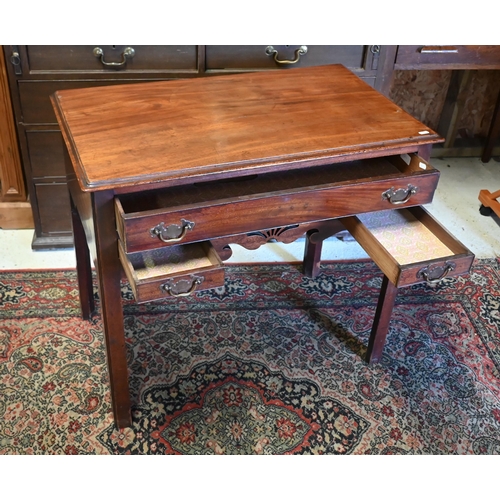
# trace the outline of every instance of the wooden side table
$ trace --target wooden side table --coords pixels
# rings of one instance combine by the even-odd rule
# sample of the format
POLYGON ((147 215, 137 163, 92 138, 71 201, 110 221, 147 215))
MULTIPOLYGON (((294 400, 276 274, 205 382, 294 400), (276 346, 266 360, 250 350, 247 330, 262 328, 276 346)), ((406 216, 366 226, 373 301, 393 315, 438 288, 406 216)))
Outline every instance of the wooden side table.
POLYGON ((90 259, 94 261, 98 278, 115 424, 122 428, 131 424, 120 280, 124 268, 139 301, 159 300, 222 284, 224 260, 230 256, 230 243, 239 242, 253 249, 271 238, 290 241, 306 233, 305 270, 311 276, 318 274, 322 240, 341 229, 338 218, 368 212, 430 203, 440 174, 427 161, 431 145, 441 138, 339 64, 287 71, 220 76, 208 78, 59 91, 51 97, 67 150, 67 176, 71 200, 82 313, 87 319, 94 312, 90 259))

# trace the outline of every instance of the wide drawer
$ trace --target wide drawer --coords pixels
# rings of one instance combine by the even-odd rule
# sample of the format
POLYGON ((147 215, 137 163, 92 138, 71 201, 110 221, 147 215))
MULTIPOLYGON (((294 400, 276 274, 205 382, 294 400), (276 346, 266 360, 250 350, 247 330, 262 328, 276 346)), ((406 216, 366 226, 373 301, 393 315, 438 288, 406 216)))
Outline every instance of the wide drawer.
POLYGON ((484 69, 500 69, 500 45, 489 45, 467 46, 461 45, 445 46, 441 45, 433 46, 420 46, 400 45, 398 49, 395 65, 395 69, 471 69, 475 67, 480 67, 484 69))
POLYGON ((363 214, 342 219, 344 226, 365 250, 391 282, 398 287, 402 287, 422 282, 436 283, 448 276, 460 275, 469 271, 475 256, 444 228, 427 212, 421 206, 407 209, 393 210, 363 214))
POLYGON ((46 71, 66 73, 71 72, 114 72, 118 70, 122 72, 145 71, 186 70, 197 71, 197 45, 176 45, 158 46, 136 45, 97 45, 45 45, 41 46, 29 45, 27 49, 30 71, 42 72, 46 71))
POLYGON ((115 201, 117 228, 127 252, 135 252, 173 244, 198 241, 287 225, 324 220, 370 211, 382 210, 399 204, 418 205, 431 202, 440 173, 416 155, 398 156, 361 160, 305 169, 250 176, 232 180, 190 185, 141 193, 132 193, 116 196, 115 201))
POLYGON ((172 297, 186 296, 196 291, 223 286, 224 282, 224 269, 217 253, 209 242, 178 246, 131 254, 126 253, 120 241, 119 243, 119 256, 126 275, 131 285, 136 301, 140 303, 172 297))
POLYGON ((206 70, 227 69, 245 69, 249 70, 312 66, 330 64, 342 64, 351 69, 371 69, 371 65, 366 66, 369 59, 378 53, 368 51, 368 46, 360 45, 331 46, 305 45, 250 45, 244 46, 206 45, 206 70))

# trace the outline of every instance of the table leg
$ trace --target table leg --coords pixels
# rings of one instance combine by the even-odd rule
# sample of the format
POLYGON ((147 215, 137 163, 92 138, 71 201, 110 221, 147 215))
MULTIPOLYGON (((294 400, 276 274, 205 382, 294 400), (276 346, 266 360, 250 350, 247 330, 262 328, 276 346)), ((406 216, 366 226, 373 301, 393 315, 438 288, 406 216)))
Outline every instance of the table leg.
POLYGON ((304 251, 303 268, 303 273, 308 277, 312 278, 316 278, 320 271, 321 260, 321 256, 323 241, 322 239, 316 239, 312 236, 317 235, 318 231, 309 231, 306 236, 306 243, 304 251))
POLYGON ((398 291, 398 288, 384 275, 374 320, 369 340, 366 360, 369 364, 373 364, 379 362, 381 358, 383 349, 388 331, 392 313, 398 291))
POLYGON ((130 402, 127 365, 122 302, 120 281, 121 275, 121 265, 119 260, 117 235, 115 222, 114 197, 113 192, 104 191, 93 193, 92 209, 94 220, 96 251, 97 260, 96 265, 96 270, 98 277, 103 324, 107 350, 107 357, 113 411, 116 427, 122 428, 131 426, 130 402))
POLYGON ((317 228, 309 230, 306 234, 306 243, 304 251, 303 266, 303 272, 307 277, 316 278, 320 272, 321 258, 322 248, 324 240, 332 236, 345 230, 345 228, 339 219, 332 219, 318 223, 317 228))
POLYGON ((93 284, 91 262, 89 248, 86 239, 85 233, 80 216, 71 196, 70 195, 71 210, 73 231, 76 260, 80 302, 82 317, 86 320, 90 319, 95 310, 93 291, 93 284))

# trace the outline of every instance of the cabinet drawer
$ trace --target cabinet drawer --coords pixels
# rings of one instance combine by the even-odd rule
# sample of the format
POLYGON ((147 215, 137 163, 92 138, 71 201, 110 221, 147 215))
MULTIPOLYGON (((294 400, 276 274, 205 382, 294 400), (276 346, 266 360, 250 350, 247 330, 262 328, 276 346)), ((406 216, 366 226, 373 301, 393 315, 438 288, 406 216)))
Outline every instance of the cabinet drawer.
POLYGON ((206 45, 206 70, 236 69, 255 70, 294 67, 301 67, 331 64, 341 64, 352 70, 361 69, 371 69, 371 64, 367 64, 377 53, 370 52, 369 46, 359 45, 344 46, 294 45, 254 45, 240 46, 206 45), (302 46, 307 48, 302 53, 298 52, 302 46), (291 64, 285 61, 298 61, 291 64), (276 55, 272 49, 277 50, 276 55))
POLYGON ((437 282, 447 276, 459 275, 469 271, 475 256, 421 207, 414 208, 369 213, 342 219, 344 226, 361 245, 391 282, 399 288, 421 282, 437 282))
POLYGON ((205 242, 197 244, 180 245, 141 253, 127 254, 119 241, 119 255, 126 275, 131 285, 135 298, 139 303, 171 297, 187 296, 196 291, 223 286, 224 282, 224 271, 220 258, 209 242, 205 242))
POLYGON ((410 46, 400 45, 398 49, 395 65, 395 69, 471 69, 476 65, 482 69, 500 69, 500 45, 462 46, 464 45, 444 46, 410 46))
POLYGON ((45 45, 41 46, 31 45, 27 46, 27 50, 30 71, 36 71, 40 72, 47 71, 63 73, 72 72, 111 72, 115 74, 118 69, 122 72, 144 71, 185 70, 197 70, 197 45, 191 45, 149 46, 145 45, 45 45))
POLYGON ((431 202, 440 173, 414 154, 348 162, 305 169, 251 176, 222 182, 214 182, 184 186, 152 192, 126 194, 115 197, 117 228, 127 252, 135 252, 172 244, 208 240, 218 237, 300 223, 317 221, 369 211, 382 210, 397 204, 418 205, 431 202))

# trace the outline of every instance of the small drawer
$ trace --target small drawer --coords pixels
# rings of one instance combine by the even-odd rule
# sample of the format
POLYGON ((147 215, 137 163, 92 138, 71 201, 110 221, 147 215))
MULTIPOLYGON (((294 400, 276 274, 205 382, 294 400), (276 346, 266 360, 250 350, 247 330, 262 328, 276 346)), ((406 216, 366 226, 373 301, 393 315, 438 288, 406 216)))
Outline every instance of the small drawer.
POLYGON ((128 73, 135 71, 147 72, 158 71, 189 70, 193 71, 197 70, 197 45, 189 45, 150 46, 142 45, 107 45, 98 44, 94 45, 47 45, 43 46, 29 45, 27 49, 31 72, 44 72, 48 71, 61 73, 76 72, 88 73, 93 71, 97 72, 108 71, 116 75, 116 71, 128 73))
POLYGON ((380 210, 402 204, 409 206, 425 204, 431 202, 440 173, 416 155, 408 155, 361 160, 299 170, 272 173, 157 190, 153 192, 123 194, 115 197, 115 208, 118 232, 127 252, 137 252, 170 245, 207 240, 252 231, 331 219, 364 212, 380 210))
POLYGON ((131 285, 136 301, 140 303, 172 297, 188 296, 197 291, 218 287, 224 285, 224 269, 218 254, 209 242, 184 245, 131 254, 126 253, 121 242, 119 242, 119 256, 126 275, 131 285))
POLYGON ((421 206, 405 209, 369 213, 342 219, 344 226, 364 249, 387 277, 395 286, 402 287, 421 282, 436 283, 445 277, 463 274, 469 271, 475 256, 447 231, 427 212, 421 206))
POLYGON ((500 45, 466 46, 462 45, 446 46, 441 45, 433 46, 421 46, 399 45, 395 65, 395 70, 424 69, 471 69, 475 66, 482 69, 500 69, 500 45))

